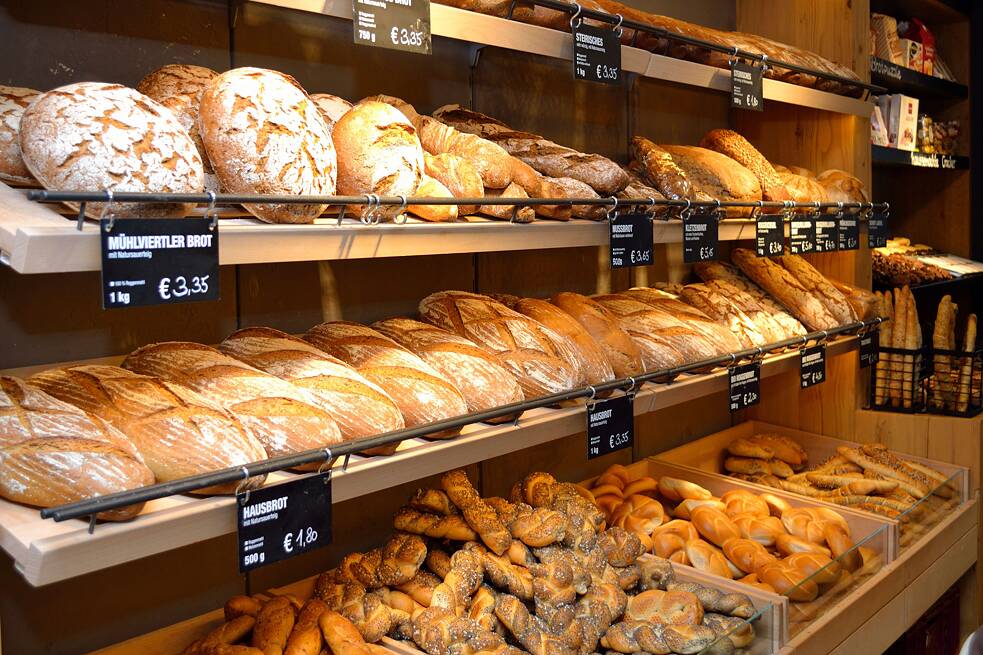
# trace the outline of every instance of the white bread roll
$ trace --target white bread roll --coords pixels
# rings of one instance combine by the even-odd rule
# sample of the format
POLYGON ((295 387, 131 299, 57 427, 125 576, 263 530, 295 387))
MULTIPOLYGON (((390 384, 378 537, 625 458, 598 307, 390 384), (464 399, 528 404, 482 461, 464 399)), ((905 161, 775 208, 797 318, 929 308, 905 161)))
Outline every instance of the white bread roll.
MULTIPOLYGON (((232 193, 290 194, 295 195, 334 195, 336 179, 336 155, 330 131, 316 106, 296 80, 282 73, 258 68, 238 68, 222 74, 211 81, 202 94, 199 117, 202 140, 223 190, 232 193)), ((243 205, 248 211, 261 220, 273 223, 310 223, 327 208, 322 204, 264 204, 243 205)))
POLYGON ((32 89, 6 86, 0 85, 0 180, 4 181, 24 184, 31 183, 35 181, 22 158, 19 140, 20 121, 25 109, 29 104, 40 92, 32 89))
MULTIPOLYGON (((31 172, 47 189, 74 191, 110 190, 115 191, 193 193, 201 192, 204 185, 203 163, 191 138, 170 110, 134 90, 121 85, 89 82, 67 85, 39 95, 24 112, 20 127, 20 144, 24 160, 31 172)), ((182 203, 140 204, 113 203, 112 210, 115 215, 142 217, 182 216, 190 211, 192 205, 182 203)), ((86 204, 86 215, 93 218, 100 217, 104 203, 86 204)), ((77 211, 77 203, 66 203, 77 211)))

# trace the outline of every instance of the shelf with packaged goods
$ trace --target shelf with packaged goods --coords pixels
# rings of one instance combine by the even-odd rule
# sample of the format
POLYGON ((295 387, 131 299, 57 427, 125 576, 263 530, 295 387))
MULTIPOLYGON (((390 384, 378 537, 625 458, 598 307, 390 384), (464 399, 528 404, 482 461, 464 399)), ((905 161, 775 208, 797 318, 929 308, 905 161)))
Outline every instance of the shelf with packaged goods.
POLYGON ((911 69, 876 57, 871 57, 870 64, 872 81, 886 88, 892 93, 901 93, 921 99, 930 98, 960 100, 968 98, 969 89, 966 85, 925 74, 911 69))
MULTIPOLYGON (((568 33, 439 4, 431 3, 431 32, 435 36, 510 49, 559 59, 572 60, 572 36, 568 33)), ((650 78, 729 93, 731 89, 730 71, 656 54, 634 47, 622 46, 622 70, 650 78)), ((763 79, 764 100, 869 118, 873 105, 867 101, 769 79, 763 79)), ((347 20, 352 20, 352 3, 339 0, 251 0, 254 2, 325 15, 347 20)))
POLYGON ((967 170, 971 167, 969 157, 953 155, 928 154, 875 145, 871 145, 873 165, 894 166, 902 166, 918 168, 945 170, 967 170))
MULTIPOLYGON (((11 556, 19 573, 33 586, 41 586, 235 532, 234 497, 195 497, 175 495, 149 501, 142 513, 130 522, 98 524, 90 535, 88 523, 77 519, 60 522, 40 519, 38 510, 0 500, 0 546, 11 556)), ((332 501, 342 502, 457 467, 461 467, 582 432, 585 428, 584 406, 532 409, 523 414, 517 424, 491 425, 470 423, 456 439, 431 441, 414 438, 401 443, 396 455, 385 457, 352 456, 346 468, 342 459, 336 461, 332 470, 332 501)), ((681 376, 670 384, 647 384, 635 395, 634 415, 641 415, 727 390, 728 370, 719 368, 711 373, 681 376)), ((762 379, 793 370, 800 364, 798 350, 766 356, 761 365, 762 379)), ((859 339, 851 336, 830 340, 826 351, 829 357, 855 352, 859 339)), ((274 484, 295 477, 291 472, 270 473, 267 484, 274 484)), ((23 377, 53 365, 1 372, 23 377)), ((98 362, 116 364, 120 358, 109 358, 98 362)))

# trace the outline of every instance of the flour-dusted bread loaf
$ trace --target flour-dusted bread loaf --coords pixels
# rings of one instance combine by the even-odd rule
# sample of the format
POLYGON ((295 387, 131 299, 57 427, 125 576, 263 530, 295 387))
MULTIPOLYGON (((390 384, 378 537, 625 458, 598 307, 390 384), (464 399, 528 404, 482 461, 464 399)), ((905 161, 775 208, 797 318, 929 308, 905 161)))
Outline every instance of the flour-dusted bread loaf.
POLYGON ((765 340, 765 343, 774 343, 790 337, 780 323, 773 318, 771 313, 753 296, 727 280, 714 280, 704 283, 707 288, 715 292, 729 301, 731 305, 735 306, 745 315, 749 317, 765 340))
MULTIPOLYGON (((107 442, 70 436, 30 439, 0 449, 0 496, 12 501, 36 507, 52 507, 142 487, 154 483, 154 476, 148 467, 119 447, 107 442)), ((98 518, 106 520, 127 520, 138 514, 143 507, 142 503, 97 514, 98 518)))
POLYGON ((176 118, 192 139, 202 159, 204 175, 204 186, 206 191, 221 192, 220 184, 205 150, 198 126, 199 122, 199 102, 195 97, 185 94, 177 94, 165 98, 159 101, 163 106, 172 111, 176 118))
MULTIPOLYGON (((407 427, 414 427, 466 414, 467 404, 460 391, 436 370, 419 357, 379 332, 361 324, 344 321, 322 323, 310 329, 303 337, 318 348, 354 367, 359 373, 385 390, 399 407, 407 427)), ((427 436, 432 438, 453 436, 458 433, 458 428, 427 436)))
POLYGON ((573 345, 580 369, 584 372, 584 383, 593 385, 604 383, 615 379, 614 371, 605 353, 597 342, 578 321, 555 305, 545 300, 530 298, 516 298, 513 303, 505 303, 512 309, 529 317, 570 340, 573 345))
POLYGON ((431 154, 449 153, 462 157, 474 167, 481 177, 484 186, 491 189, 502 189, 507 187, 512 180, 511 157, 501 146, 474 134, 458 130, 433 117, 420 115, 415 123, 423 148, 431 154))
POLYGON ((632 376, 644 372, 645 368, 640 348, 634 341, 619 325, 619 319, 593 300, 580 294, 569 292, 561 292, 551 297, 550 302, 574 318, 594 339, 600 346, 611 365, 616 377, 621 378, 632 376))
MULTIPOLYGON (((424 153, 425 173, 443 184, 455 198, 479 198, 484 196, 484 188, 481 177, 476 169, 467 160, 462 157, 448 153, 443 153, 435 155, 424 153)), ((478 205, 458 205, 458 214, 462 216, 474 213, 477 209, 478 205)))
POLYGON ((401 429, 405 426, 401 412, 394 401, 386 391, 360 374, 355 369, 304 340, 265 326, 239 329, 218 345, 221 351, 265 372, 292 383, 306 391, 328 411, 337 423, 343 438, 347 440, 363 438, 401 429))
POLYGON ((248 365, 209 346, 188 342, 163 342, 140 347, 127 356, 121 366, 135 372, 167 379, 191 388, 224 408, 239 419, 257 438, 271 457, 336 445, 342 440, 338 426, 332 417, 319 403, 300 387, 248 365))
POLYGON ((518 380, 526 398, 534 398, 567 390, 576 387, 583 373, 570 362, 575 358, 569 341, 535 321, 486 296, 462 291, 445 291, 432 294, 420 301, 419 310, 424 320, 441 328, 465 337, 495 356, 518 380))
POLYGON ((712 343, 716 345, 719 353, 733 352, 742 349, 741 343, 732 332, 698 309, 684 302, 674 295, 662 290, 651 288, 633 288, 618 294, 626 296, 676 317, 685 323, 687 327, 697 331, 712 343))
POLYGON ((737 248, 732 251, 732 260, 744 273, 791 312, 801 323, 811 330, 829 329, 839 325, 838 321, 816 297, 791 273, 780 264, 768 258, 758 258, 753 251, 742 248, 737 248))
POLYGON ((29 104, 40 92, 32 89, 0 85, 0 181, 27 184, 35 182, 34 178, 24 162, 21 153, 19 134, 21 118, 25 109, 29 104))
MULTIPOLYGON (((451 204, 447 205, 433 204, 410 204, 407 209, 411 213, 427 221, 434 222, 452 222, 458 219, 458 206, 451 204)), ((421 177, 420 182, 414 193, 416 197, 439 198, 453 199, 455 195, 442 182, 424 173, 421 177)))
POLYGON ((429 364, 459 389, 467 403, 469 411, 478 412, 521 401, 524 397, 520 386, 514 375, 503 366, 491 355, 470 341, 459 335, 422 322, 406 318, 394 318, 374 323, 372 327, 413 352, 429 364))
POLYGON ((346 113, 353 107, 352 103, 340 97, 324 93, 312 94, 309 96, 315 103, 323 118, 329 130, 333 130, 334 124, 346 113))
POLYGON ((167 64, 147 74, 136 86, 137 91, 159 102, 168 97, 176 95, 189 95, 197 100, 204 89, 219 73, 206 67, 188 64, 167 64))
POLYGON ((760 186, 763 199, 767 201, 783 201, 790 200, 791 196, 771 164, 750 142, 737 132, 727 129, 714 129, 706 133, 701 141, 700 146, 717 152, 729 157, 750 171, 756 178, 760 186))
POLYGON ((766 345, 770 340, 762 333, 758 325, 741 309, 739 305, 718 290, 705 284, 691 284, 685 286, 680 292, 680 299, 695 307, 732 331, 741 343, 742 348, 747 348, 766 345))
MULTIPOLYGON (((413 196, 421 182, 424 170, 423 151, 415 128, 402 112, 383 102, 367 101, 358 104, 340 118, 334 125, 332 133, 339 155, 337 192, 342 195, 355 195, 374 194, 386 196, 413 196)), ((395 207, 382 207, 381 212, 384 217, 392 218, 399 209, 395 207)))
POLYGON ((841 325, 857 321, 857 314, 845 295, 804 258, 798 255, 785 255, 778 258, 782 266, 796 277, 799 282, 816 297, 841 325))
MULTIPOLYGON (((44 371, 30 377, 29 384, 108 422, 130 439, 158 480, 163 482, 262 460, 268 455, 262 445, 241 422, 218 405, 182 385, 132 372, 115 366, 82 365, 44 371)), ((204 490, 200 493, 229 493, 238 485, 232 484, 204 490)), ((263 476, 250 479, 250 486, 260 486, 263 476)))
MULTIPOLYGON (((200 131, 205 148, 223 190, 231 193, 303 195, 334 195, 336 188, 336 153, 330 131, 317 107, 295 79, 275 71, 247 67, 230 70, 213 79, 202 93, 199 112, 200 131)), ((325 210, 326 204, 285 204, 263 203, 244 205, 245 209, 261 220, 273 223, 310 223, 325 210)))
MULTIPOLYGON (((40 94, 24 111, 20 126, 20 145, 24 161, 33 175, 47 189, 66 191, 85 191, 102 190, 140 192, 199 193, 205 184, 202 160, 191 138, 169 109, 132 89, 121 85, 89 82, 68 85, 40 94)), ((184 216, 193 206, 183 203, 140 204, 112 203, 113 214, 138 217, 184 216)), ((104 203, 86 203, 86 215, 93 218, 100 217, 104 203)), ((78 204, 66 203, 77 211, 78 204)))
MULTIPOLYGON (((722 201, 757 201, 762 199, 762 191, 759 182, 749 170, 729 157, 714 151, 694 146, 662 145, 662 149, 669 153, 676 164, 684 171, 696 190, 703 192, 711 198, 722 201)), ((726 209, 727 216, 741 216, 750 214, 750 209, 738 208, 726 209)))
POLYGON ((705 193, 703 199, 697 196, 698 191, 688 177, 686 172, 676 163, 671 155, 662 147, 641 136, 633 136, 631 142, 631 154, 645 180, 661 193, 666 198, 672 200, 680 200, 684 199, 697 200, 706 199, 705 193))
POLYGON ((829 169, 818 174, 815 179, 825 189, 830 202, 870 202, 870 196, 863 182, 848 172, 837 169, 829 169))
POLYGON ((800 175, 785 171, 778 171, 777 174, 782 181, 791 198, 794 202, 805 203, 819 202, 822 203, 829 202, 829 197, 825 188, 814 179, 800 175))

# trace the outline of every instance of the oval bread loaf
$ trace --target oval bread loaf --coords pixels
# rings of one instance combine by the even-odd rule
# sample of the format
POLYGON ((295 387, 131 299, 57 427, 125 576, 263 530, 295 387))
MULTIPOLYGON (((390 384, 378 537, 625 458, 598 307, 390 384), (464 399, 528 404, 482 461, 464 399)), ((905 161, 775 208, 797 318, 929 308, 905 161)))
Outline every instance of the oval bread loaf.
POLYGON ((19 134, 21 117, 28 104, 41 92, 32 89, 0 85, 0 180, 7 182, 26 184, 34 182, 34 178, 24 162, 21 153, 19 134))
MULTIPOLYGON (((452 222, 458 219, 458 207, 454 205, 431 205, 409 204, 408 211, 427 221, 434 222, 452 222)), ((424 173, 421 175, 420 182, 413 194, 418 197, 441 198, 449 199, 454 198, 453 193, 440 181, 424 173)))
POLYGON ((170 96, 159 101, 163 106, 172 111, 179 122, 186 130, 197 148, 203 164, 205 190, 218 193, 220 189, 220 184, 205 150, 198 127, 199 121, 199 102, 193 96, 185 94, 179 94, 170 96))
POLYGON ((634 341, 619 325, 618 318, 593 300, 577 293, 561 292, 551 297, 550 302, 574 318, 594 339, 599 345, 610 363, 615 374, 618 378, 631 376, 644 372, 645 368, 640 348, 634 341))
MULTIPOLYGON (((455 198, 463 198, 468 197, 479 198, 484 196, 484 187, 480 176, 475 168, 465 158, 449 153, 443 153, 435 155, 424 153, 425 173, 431 177, 439 181, 452 193, 455 198)), ((458 205, 458 214, 463 216, 477 211, 478 205, 458 205)))
MULTIPOLYGON (((714 129, 706 133, 700 143, 702 147, 718 152, 731 158, 746 168, 757 178, 762 190, 763 199, 767 201, 785 201, 792 198, 778 174, 767 159, 749 142, 740 134, 730 129, 714 129)), ((809 201, 820 199, 814 198, 809 201)))
MULTIPOLYGON (((115 366, 84 365, 44 371, 31 377, 29 384, 101 418, 120 430, 131 440, 159 481, 163 482, 266 459, 267 454, 262 445, 242 423, 218 405, 180 384, 142 375, 115 366)), ((227 493, 235 490, 237 483, 227 486, 200 490, 200 493, 227 493)), ((265 476, 250 479, 250 486, 260 486, 265 476)))
MULTIPOLYGON (((23 113, 20 128, 20 145, 24 161, 31 172, 45 188, 67 191, 111 190, 115 191, 189 193, 201 192, 204 184, 203 163, 191 138, 170 110, 134 90, 121 85, 89 82, 67 85, 39 95, 23 113)), ((141 204, 112 203, 113 214, 143 217, 184 216, 193 206, 183 203, 141 204)), ((86 215, 93 218, 100 217, 105 203, 86 203, 86 215)), ((79 209, 77 203, 66 203, 75 210, 79 209)))
POLYGON ((219 73, 211 69, 201 66, 186 64, 168 64, 157 69, 146 75, 135 87, 137 91, 159 102, 169 97, 177 95, 189 95, 197 101, 205 88, 219 73))
MULTIPOLYGON (((334 195, 336 187, 336 154, 330 131, 316 106, 296 80, 282 73, 258 68, 238 68, 223 73, 210 82, 201 95, 199 117, 202 140, 223 190, 233 193, 246 193, 301 195, 334 195)), ((244 205, 245 209, 261 220, 273 223, 310 223, 325 210, 326 204, 286 204, 264 203, 244 205)))

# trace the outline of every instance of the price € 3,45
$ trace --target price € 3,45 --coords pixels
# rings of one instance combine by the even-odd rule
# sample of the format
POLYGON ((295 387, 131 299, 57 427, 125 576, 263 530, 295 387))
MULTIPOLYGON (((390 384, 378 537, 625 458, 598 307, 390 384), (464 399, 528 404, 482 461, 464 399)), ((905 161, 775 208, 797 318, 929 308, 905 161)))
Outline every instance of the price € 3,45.
POLYGON ((184 276, 178 276, 174 278, 163 277, 158 284, 158 294, 162 300, 168 300, 172 298, 192 297, 193 296, 207 293, 209 288, 208 281, 211 275, 205 275, 201 276, 193 276, 189 279, 184 276))
POLYGON ((394 45, 401 45, 419 47, 423 45, 424 32, 408 28, 403 28, 393 27, 390 33, 390 39, 394 45))
POLYGON ((295 547, 302 550, 306 548, 317 541, 319 534, 312 526, 305 529, 300 529, 296 534, 292 533, 287 533, 284 538, 283 543, 283 548, 285 553, 291 553, 295 547))

